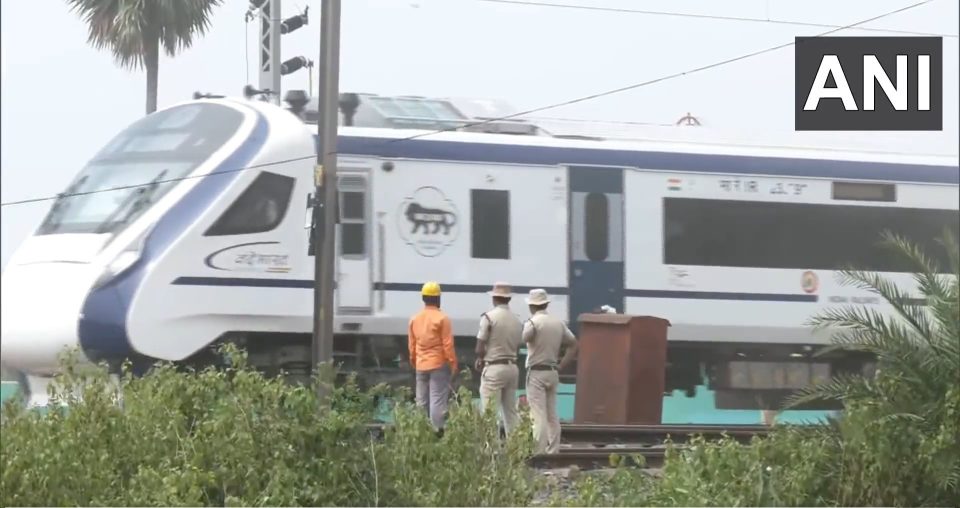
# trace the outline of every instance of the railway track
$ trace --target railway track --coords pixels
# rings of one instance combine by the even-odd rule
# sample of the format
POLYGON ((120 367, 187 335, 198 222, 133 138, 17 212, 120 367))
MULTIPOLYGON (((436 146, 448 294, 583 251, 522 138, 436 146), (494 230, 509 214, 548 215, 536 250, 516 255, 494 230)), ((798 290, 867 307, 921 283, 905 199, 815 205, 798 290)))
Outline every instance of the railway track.
POLYGON ((708 439, 718 439, 725 436, 747 443, 754 436, 767 434, 769 428, 761 425, 736 425, 732 426, 716 425, 611 425, 589 424, 566 424, 561 427, 561 439, 566 442, 598 445, 617 444, 662 444, 669 438, 674 443, 684 443, 697 434, 708 439))
MULTIPOLYGON (((662 444, 669 438, 674 443, 684 443, 694 436, 699 435, 709 439, 718 439, 725 436, 746 442, 754 436, 766 434, 770 428, 760 425, 616 425, 593 424, 561 424, 561 438, 563 442, 597 446, 615 444, 645 444, 649 445, 662 444)), ((368 425, 369 430, 376 435, 380 435, 389 424, 377 423, 368 425)))
MULTIPOLYGON (((755 436, 763 436, 769 431, 768 427, 760 425, 615 425, 589 424, 562 424, 561 429, 561 447, 559 453, 546 455, 536 455, 530 458, 530 466, 537 468, 563 468, 575 465, 581 469, 591 469, 611 467, 611 455, 618 455, 622 457, 619 464, 630 465, 640 465, 631 456, 643 457, 643 468, 660 468, 663 464, 665 453, 664 443, 669 439, 673 443, 682 446, 696 436, 701 436, 707 439, 718 439, 725 436, 746 443, 755 436)), ((374 424, 369 427, 376 434, 381 434, 388 424, 374 424)))
POLYGON ((701 436, 707 439, 717 439, 726 436, 746 443, 755 436, 765 435, 769 430, 766 426, 752 425, 724 426, 720 425, 616 425, 568 424, 562 426, 560 453, 545 455, 536 455, 530 459, 531 466, 538 468, 563 468, 575 465, 581 469, 591 469, 612 467, 611 456, 616 455, 622 456, 617 464, 650 468, 662 468, 665 456, 664 444, 669 437, 671 442, 682 446, 695 436, 701 436), (644 458, 641 462, 634 461, 632 455, 644 458))
POLYGON ((636 446, 629 446, 620 448, 561 448, 560 453, 537 455, 530 458, 529 463, 532 467, 540 469, 556 469, 576 466, 582 470, 613 467, 612 456, 617 455, 622 456, 618 464, 630 466, 641 466, 645 468, 662 468, 665 456, 665 449, 636 446), (638 456, 643 458, 643 463, 638 463, 632 460, 631 456, 638 456))

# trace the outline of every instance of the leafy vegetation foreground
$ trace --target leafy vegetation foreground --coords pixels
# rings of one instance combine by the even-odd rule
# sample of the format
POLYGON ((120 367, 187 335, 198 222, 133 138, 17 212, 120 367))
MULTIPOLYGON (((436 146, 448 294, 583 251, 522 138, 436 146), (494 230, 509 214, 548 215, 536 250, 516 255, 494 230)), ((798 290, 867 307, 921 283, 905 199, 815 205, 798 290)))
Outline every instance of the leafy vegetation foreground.
POLYGON ((57 391, 70 410, 52 409, 45 414, 25 411, 12 403, 4 408, 2 424, 2 505, 7 506, 109 505, 116 506, 241 505, 245 506, 412 505, 517 504, 530 498, 524 461, 532 441, 526 434, 499 446, 494 423, 468 404, 453 406, 450 427, 442 440, 435 435, 428 421, 408 402, 396 405, 394 426, 380 442, 365 429, 375 416, 374 392, 361 393, 352 382, 334 389, 323 404, 312 387, 293 387, 276 378, 269 379, 245 365, 243 354, 232 352, 235 365, 226 371, 180 372, 162 365, 143 378, 128 376, 121 381, 122 402, 104 375, 86 375, 76 397, 79 376, 70 376, 57 391))
MULTIPOLYGON (((242 354, 228 351, 235 365, 226 371, 183 372, 161 365, 143 378, 125 377, 121 380, 122 400, 102 372, 82 375, 68 368, 56 396, 71 408, 39 414, 8 402, 2 413, 0 503, 5 506, 104 505, 108 506, 191 505, 298 506, 308 505, 479 506, 530 505, 539 495, 543 480, 525 466, 533 445, 529 432, 518 432, 506 442, 499 441, 492 415, 480 413, 472 403, 453 404, 447 434, 436 438, 426 418, 406 401, 392 407, 395 424, 382 441, 375 440, 364 427, 374 417, 381 390, 363 393, 349 382, 321 401, 311 387, 293 387, 249 369, 242 354)), ((797 401, 825 397, 842 399, 846 407, 843 417, 821 428, 776 428, 769 437, 749 443, 694 441, 692 449, 670 451, 660 479, 626 467, 611 475, 580 475, 572 495, 546 500, 555 505, 745 506, 956 506, 960 498, 960 408, 960 256, 953 236, 944 241, 950 265, 947 274, 912 245, 891 236, 886 242, 917 265, 915 279, 925 306, 907 298, 906 292, 876 275, 852 271, 843 273, 845 282, 880 294, 895 311, 886 316, 871 308, 841 309, 816 318, 812 324, 842 329, 835 347, 868 352, 877 356, 877 374, 839 379, 797 395, 797 401)))

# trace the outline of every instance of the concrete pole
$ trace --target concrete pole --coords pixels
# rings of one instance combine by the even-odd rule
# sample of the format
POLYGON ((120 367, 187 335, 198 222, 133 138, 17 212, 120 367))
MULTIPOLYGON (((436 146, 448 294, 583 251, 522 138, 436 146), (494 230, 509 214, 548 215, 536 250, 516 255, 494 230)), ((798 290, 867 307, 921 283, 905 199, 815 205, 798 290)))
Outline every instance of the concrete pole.
POLYGON ((271 22, 270 42, 271 50, 271 62, 270 69, 272 82, 270 88, 273 92, 272 98, 275 105, 281 105, 282 98, 281 89, 281 65, 282 61, 281 44, 281 27, 282 19, 281 0, 269 0, 271 5, 271 12, 270 10, 271 22))
POLYGON ((313 354, 314 372, 320 372, 320 364, 332 362, 333 350, 333 333, 336 256, 335 250, 337 201, 337 162, 336 147, 339 112, 339 52, 340 0, 323 0, 322 11, 321 45, 319 62, 318 127, 318 143, 317 166, 315 174, 315 196, 323 196, 323 207, 314 206, 314 225, 322 225, 323 237, 315 237, 315 269, 313 354))

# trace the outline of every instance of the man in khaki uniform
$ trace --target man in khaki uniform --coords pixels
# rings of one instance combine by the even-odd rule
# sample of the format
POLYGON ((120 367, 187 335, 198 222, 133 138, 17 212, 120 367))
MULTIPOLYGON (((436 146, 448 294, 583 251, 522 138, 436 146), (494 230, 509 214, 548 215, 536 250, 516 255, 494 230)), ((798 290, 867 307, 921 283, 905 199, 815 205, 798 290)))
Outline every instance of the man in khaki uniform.
POLYGON ((505 433, 510 433, 519 422, 516 404, 516 392, 518 388, 519 371, 516 360, 521 341, 522 324, 518 317, 510 310, 509 303, 512 297, 512 288, 507 282, 496 282, 490 294, 493 301, 494 308, 482 314, 477 335, 476 358, 476 370, 481 372, 480 392, 482 408, 486 408, 490 401, 498 405, 505 433))
POLYGON ((533 431, 538 453, 559 453, 561 428, 557 412, 557 393, 559 382, 559 371, 567 367, 576 355, 577 343, 574 335, 562 320, 547 313, 546 309, 550 300, 545 290, 535 289, 530 291, 527 301, 532 316, 524 324, 522 331, 522 339, 527 345, 528 354, 526 364, 527 372, 526 391, 533 421, 533 431), (566 354, 558 364, 559 355, 562 345, 567 347, 566 354))

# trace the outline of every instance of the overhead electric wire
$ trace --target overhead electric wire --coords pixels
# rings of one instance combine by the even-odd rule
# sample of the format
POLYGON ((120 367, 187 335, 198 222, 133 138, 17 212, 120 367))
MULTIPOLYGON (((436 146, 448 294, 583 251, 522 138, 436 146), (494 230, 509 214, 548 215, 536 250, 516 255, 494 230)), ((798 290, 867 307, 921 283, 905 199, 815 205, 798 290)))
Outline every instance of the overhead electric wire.
MULTIPOLYGON (((599 98, 635 89, 729 64, 795 45, 796 40, 709 64, 685 71, 667 75, 641 82, 569 100, 519 112, 504 116, 466 124, 452 128, 441 129, 388 141, 393 142, 406 141, 442 132, 457 130, 467 127, 472 127, 523 116, 599 98)), ((935 0, 922 0, 922 1, 854 23, 837 27, 833 29, 810 37, 812 38, 821 37, 909 10, 934 1, 935 0)))
MULTIPOLYGON (((675 73, 614 89, 503 116, 465 124, 450 128, 432 130, 407 137, 385 140, 385 144, 407 141, 427 136, 519 117, 623 92, 725 65, 794 45, 795 41, 786 43, 681 72, 675 73)), ((0 203, 0 207, 19 205, 85 195, 129 189, 152 185, 152 183, 143 183, 82 192, 65 193, 49 196, 0 203)), ((167 183, 232 173, 304 160, 316 160, 316 153, 310 155, 198 175, 192 175, 164 180, 155 183, 167 183)), ((935 0, 922 0, 922 1, 848 25, 844 25, 810 37, 821 37, 909 10, 934 1, 935 0)))
POLYGON ((199 178, 210 177, 239 172, 247 170, 256 169, 305 160, 315 160, 317 155, 313 154, 308 156, 298 157, 258 164, 197 175, 191 175, 161 180, 155 182, 118 186, 105 189, 68 193, 63 193, 52 196, 43 197, 0 203, 0 206, 6 206, 19 205, 52 200, 63 198, 81 196, 130 189, 134 189, 151 185, 176 182, 199 178))
POLYGON ((821 28, 837 28, 841 27, 863 31, 869 31, 921 36, 932 36, 952 38, 958 38, 960 35, 954 34, 945 34, 904 30, 869 27, 845 27, 838 25, 786 20, 742 17, 678 12, 670 11, 656 11, 626 8, 598 6, 591 6, 579 4, 567 4, 529 1, 530 0, 469 0, 467 1, 552 8, 564 8, 568 9, 631 14, 694 18, 712 20, 764 23, 821 28))

